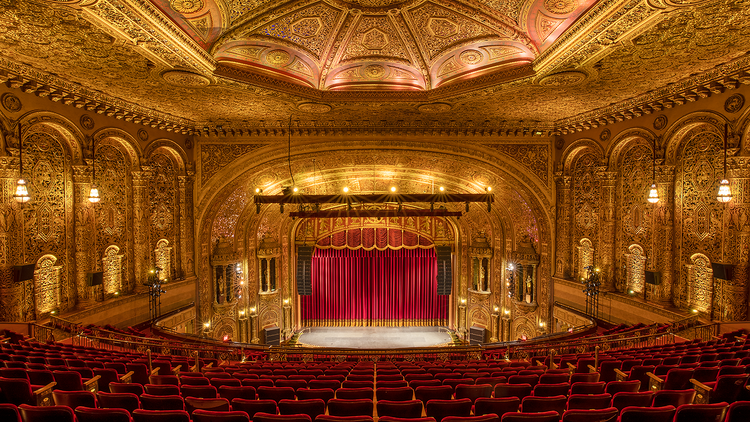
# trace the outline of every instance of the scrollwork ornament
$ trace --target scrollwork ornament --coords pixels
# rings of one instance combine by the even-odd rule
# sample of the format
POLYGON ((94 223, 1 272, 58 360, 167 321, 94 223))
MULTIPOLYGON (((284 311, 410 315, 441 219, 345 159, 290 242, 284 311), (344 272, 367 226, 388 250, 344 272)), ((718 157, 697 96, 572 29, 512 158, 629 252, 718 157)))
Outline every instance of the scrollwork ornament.
POLYGON ((735 93, 728 98, 725 102, 724 107, 725 111, 731 113, 735 113, 741 110, 744 105, 745 100, 743 94, 735 93))
POLYGON ((139 139, 144 142, 148 140, 149 137, 148 132, 144 129, 139 129, 137 133, 139 139))
POLYGON ((80 124, 83 129, 87 130, 91 130, 93 129, 95 125, 93 119, 89 116, 85 114, 80 117, 80 124))
POLYGON ((659 130, 661 130, 665 128, 668 122, 668 121, 667 117, 663 114, 657 116, 654 121, 653 124, 654 129, 659 130))
POLYGON ((15 95, 11 93, 7 93, 2 96, 2 104, 5 109, 10 112, 17 112, 21 110, 22 104, 19 98, 15 95))
POLYGON ((600 139, 602 142, 606 142, 610 139, 611 135, 611 131, 608 129, 604 129, 600 134, 600 139))

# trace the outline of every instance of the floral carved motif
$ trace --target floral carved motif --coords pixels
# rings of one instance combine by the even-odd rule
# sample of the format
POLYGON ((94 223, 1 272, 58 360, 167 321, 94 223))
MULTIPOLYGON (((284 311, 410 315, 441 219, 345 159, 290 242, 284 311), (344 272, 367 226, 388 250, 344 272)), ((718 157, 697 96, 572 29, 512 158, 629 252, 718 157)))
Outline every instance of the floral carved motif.
POLYGON ((267 146, 267 144, 201 144, 200 149, 201 177, 201 185, 203 185, 212 177, 221 170, 236 160, 243 156, 263 147, 267 146))
POLYGON ((491 148, 508 156, 526 167, 546 185, 548 185, 548 177, 549 145, 524 145, 502 144, 484 144, 484 146, 491 148))

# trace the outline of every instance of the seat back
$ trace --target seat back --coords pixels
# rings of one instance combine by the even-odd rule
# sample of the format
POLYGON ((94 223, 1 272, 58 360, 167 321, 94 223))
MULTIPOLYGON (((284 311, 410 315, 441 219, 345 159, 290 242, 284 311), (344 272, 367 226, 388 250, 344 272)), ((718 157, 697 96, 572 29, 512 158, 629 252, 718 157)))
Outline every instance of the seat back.
POLYGON ((73 410, 69 407, 60 405, 50 406, 31 406, 26 404, 22 404, 18 408, 21 418, 25 422, 47 422, 51 421, 58 422, 75 422, 75 416, 73 410))
POLYGON ((96 407, 96 398, 93 392, 85 391, 74 391, 54 390, 52 394, 54 399, 55 404, 69 407, 74 410, 80 406, 88 407, 92 408, 96 407))
POLYGON ((133 422, 130 413, 124 409, 101 409, 83 406, 79 406, 74 411, 76 417, 78 422, 133 422))
POLYGON ((568 410, 563 413, 562 418, 562 422, 607 422, 614 421, 616 418, 619 410, 615 408, 605 408, 607 409, 585 410, 578 409, 574 410, 568 410))
POLYGON ((449 416, 466 417, 470 416, 472 405, 471 399, 465 398, 463 399, 445 400, 437 399, 429 400, 425 406, 425 415, 435 418, 436 422, 441 422, 445 417, 449 416))
POLYGON ((567 382, 560 382, 562 383, 550 384, 537 384, 533 389, 533 395, 540 397, 547 397, 554 396, 563 395, 567 396, 569 392, 570 388, 570 384, 567 382))
POLYGON ((296 396, 293 387, 271 387, 261 386, 256 389, 259 399, 268 399, 273 400, 278 403, 282 399, 294 400, 296 396))
POLYGON ((608 383, 605 388, 605 392, 614 395, 620 392, 638 392, 640 389, 640 381, 636 380, 631 381, 612 381, 608 383))
POLYGON ((679 406, 676 411, 673 422, 693 422, 697 421, 716 422, 723 422, 729 406, 725 401, 720 403, 708 404, 684 404, 679 406))
POLYGON ((400 387, 396 388, 377 388, 376 393, 377 400, 400 401, 408 401, 412 400, 414 396, 414 392, 411 388, 407 387, 400 387))
POLYGON ((418 418, 422 415, 423 405, 420 400, 394 401, 390 400, 382 400, 378 399, 377 404, 377 412, 379 417, 386 416, 409 418, 418 418))
POLYGON ((673 406, 655 407, 646 407, 628 406, 621 410, 619 422, 672 422, 676 410, 673 406))
POLYGON ((313 420, 320 415, 325 414, 326 407, 326 403, 321 399, 294 400, 282 399, 278 403, 279 414, 284 415, 306 414, 313 420))
POLYGON ((140 396, 144 391, 143 386, 139 384, 133 383, 127 383, 111 382, 109 385, 109 391, 113 393, 131 393, 140 396))
POLYGON ((144 394, 140 396, 141 408, 148 410, 184 410, 185 408, 183 398, 178 395, 158 395, 144 394))
POLYGON ((490 398, 493 392, 493 386, 489 384, 469 385, 461 384, 463 385, 457 385, 455 391, 455 398, 458 399, 467 398, 471 400, 472 404, 474 404, 475 400, 481 397, 490 398))
POLYGON ((653 400, 654 393, 650 391, 640 392, 629 392, 618 392, 613 395, 611 403, 611 406, 621 410, 627 407, 650 407, 653 400))
POLYGON ((186 411, 174 410, 167 411, 147 410, 139 409, 132 412, 133 422, 190 422, 190 416, 186 411))
POLYGON ((664 384, 662 388, 666 390, 680 390, 687 389, 691 387, 690 379, 693 378, 694 369, 688 368, 675 368, 669 370, 666 376, 664 384))
POLYGON ((180 390, 183 397, 209 398, 215 398, 218 396, 216 387, 209 385, 198 385, 200 386, 192 385, 184 385, 184 384, 180 386, 180 390))
POLYGON ((695 396, 695 390, 691 389, 686 389, 682 390, 665 390, 655 391, 651 406, 654 407, 659 407, 671 405, 677 408, 681 405, 692 403, 695 396))
POLYGON ((249 415, 250 419, 254 420, 254 416, 256 413, 275 414, 278 412, 276 402, 272 400, 250 400, 239 398, 234 398, 231 403, 233 410, 244 411, 249 415))
POLYGON ((568 398, 567 407, 568 410, 579 409, 605 409, 610 407, 612 398, 610 394, 605 393, 601 394, 573 394, 568 398))
POLYGON ((503 398, 479 398, 475 401, 474 410, 474 414, 477 415, 496 414, 500 419, 506 413, 513 413, 518 411, 520 406, 521 401, 516 397, 507 397, 503 398))
POLYGON ((190 414, 197 409, 216 411, 227 411, 231 410, 229 400, 222 398, 205 398, 188 397, 184 398, 185 410, 190 414))
POLYGON ((555 411, 562 415, 566 408, 567 398, 566 396, 561 395, 559 396, 543 397, 529 396, 524 398, 521 403, 521 411, 527 413, 534 412, 539 413, 537 412, 555 411))
POLYGON ((75 371, 53 371, 53 374, 57 383, 56 388, 57 390, 72 391, 83 391, 83 387, 82 378, 80 373, 75 371))
POLYGON ((21 422, 20 415, 18 412, 17 406, 13 404, 7 403, 0 403, 0 420, 10 422, 21 422))
POLYGON ((520 399, 518 400, 523 400, 524 397, 531 395, 532 390, 532 386, 529 384, 496 384, 494 392, 494 397, 516 397, 520 399))
POLYGON ((16 378, 8 378, 0 377, 0 390, 5 398, 6 402, 16 405, 27 404, 31 405, 36 404, 34 398, 29 381, 28 379, 16 378))
POLYGON ((747 374, 734 374, 732 375, 720 375, 717 379, 716 383, 710 396, 710 402, 713 403, 723 402, 732 403, 736 401, 747 383, 749 375, 747 374))
POLYGON ((372 416, 373 412, 373 401, 369 399, 355 399, 351 400, 334 398, 328 401, 328 414, 334 416, 372 416))
POLYGON ((108 393, 100 391, 97 394, 98 403, 100 408, 118 408, 125 409, 132 413, 136 409, 140 409, 140 404, 139 397, 132 393, 108 393))
POLYGON ((252 422, 312 422, 312 420, 309 416, 304 414, 288 415, 281 415, 269 414, 260 412, 255 414, 252 422))
POLYGON ((508 413, 503 416, 502 422, 560 422, 560 414, 556 411, 547 411, 549 412, 531 413, 522 412, 516 413, 508 413))
POLYGON ((421 400, 425 405, 427 401, 434 399, 440 399, 447 400, 451 399, 452 395, 452 390, 450 386, 440 385, 442 386, 420 386, 415 389, 415 399, 421 400))

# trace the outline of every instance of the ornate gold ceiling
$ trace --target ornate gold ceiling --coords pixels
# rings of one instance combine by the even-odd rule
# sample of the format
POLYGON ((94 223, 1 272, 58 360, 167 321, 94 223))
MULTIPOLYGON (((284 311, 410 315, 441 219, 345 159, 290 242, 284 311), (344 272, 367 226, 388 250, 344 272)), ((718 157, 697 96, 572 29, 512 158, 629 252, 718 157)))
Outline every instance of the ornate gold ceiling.
POLYGON ((346 0, 96 0, 30 1, 0 0, 0 79, 24 91, 119 118, 186 133, 219 126, 238 131, 281 128, 291 114, 306 127, 362 126, 366 128, 394 126, 443 130, 458 127, 493 131, 499 128, 532 128, 548 133, 554 129, 575 130, 628 118, 703 97, 750 82, 747 48, 750 32, 750 0, 601 0, 346 0))

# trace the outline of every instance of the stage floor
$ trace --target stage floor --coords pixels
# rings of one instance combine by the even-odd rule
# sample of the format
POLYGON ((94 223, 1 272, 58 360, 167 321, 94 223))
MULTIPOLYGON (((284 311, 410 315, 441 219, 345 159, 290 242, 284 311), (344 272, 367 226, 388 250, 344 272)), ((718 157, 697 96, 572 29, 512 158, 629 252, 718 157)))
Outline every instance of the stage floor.
POLYGON ((431 327, 306 327, 298 339, 298 343, 302 345, 321 347, 348 348, 357 349, 389 349, 436 346, 448 344, 453 341, 445 327, 431 327))

